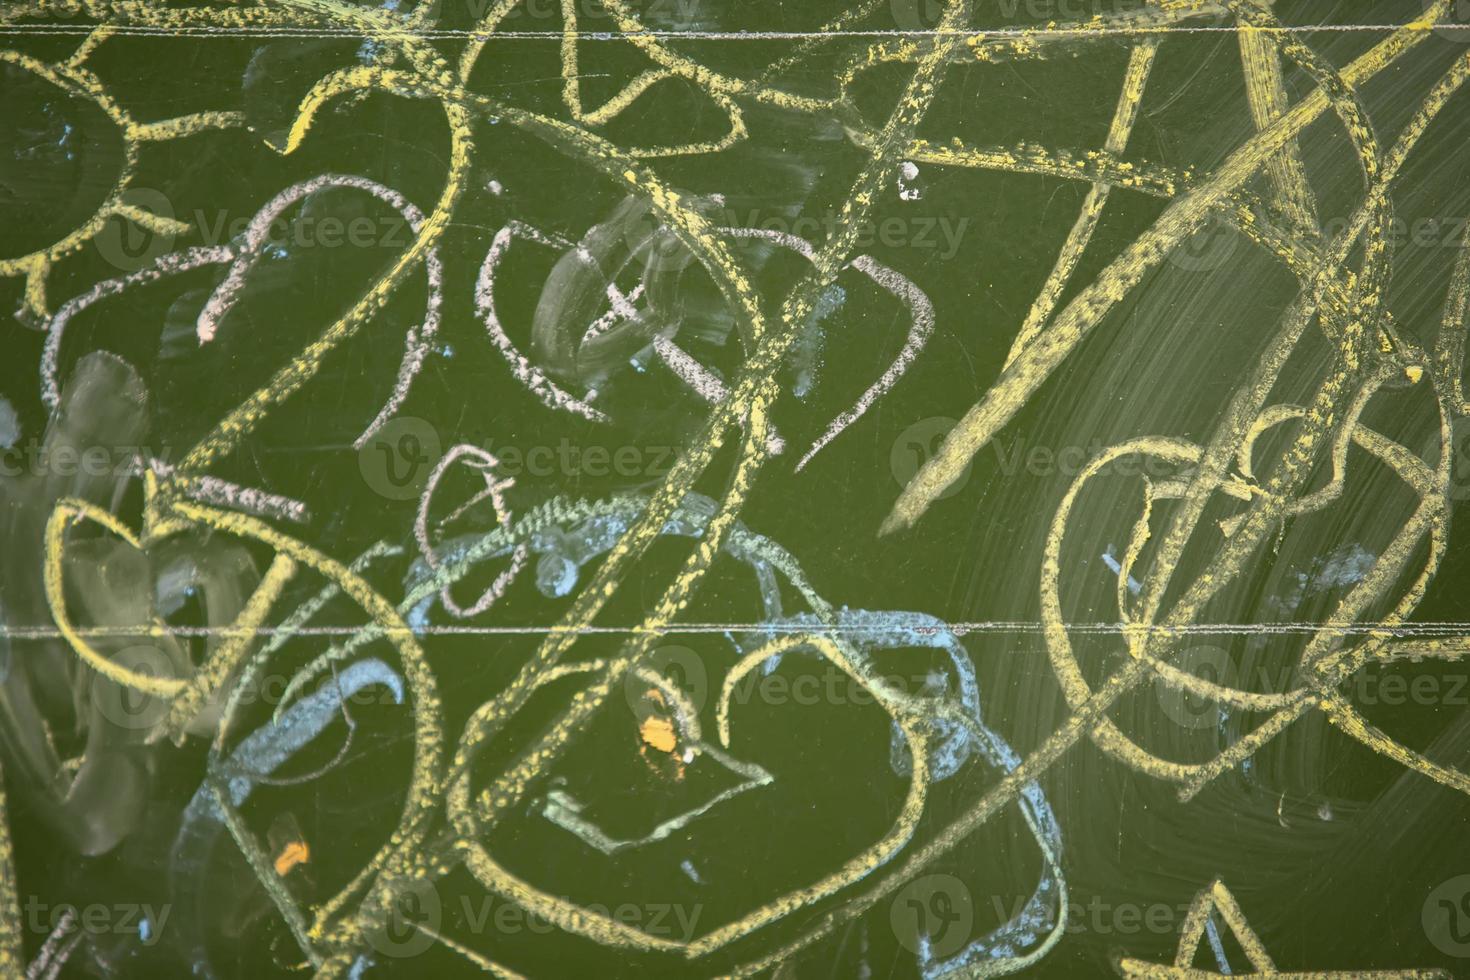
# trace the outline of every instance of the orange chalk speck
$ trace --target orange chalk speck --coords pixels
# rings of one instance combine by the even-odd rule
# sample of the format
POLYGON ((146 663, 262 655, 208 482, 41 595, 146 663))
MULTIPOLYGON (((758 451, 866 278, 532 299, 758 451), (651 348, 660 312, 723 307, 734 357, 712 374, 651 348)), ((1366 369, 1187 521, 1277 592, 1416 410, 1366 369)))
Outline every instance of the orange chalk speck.
POLYGON ((310 857, 309 849, 305 841, 293 841, 287 845, 275 859, 274 866, 278 875, 285 876, 295 867, 308 861, 310 857))
POLYGON ((673 724, 669 719, 657 716, 648 716, 640 726, 640 735, 645 744, 661 752, 672 753, 677 745, 677 740, 673 724))

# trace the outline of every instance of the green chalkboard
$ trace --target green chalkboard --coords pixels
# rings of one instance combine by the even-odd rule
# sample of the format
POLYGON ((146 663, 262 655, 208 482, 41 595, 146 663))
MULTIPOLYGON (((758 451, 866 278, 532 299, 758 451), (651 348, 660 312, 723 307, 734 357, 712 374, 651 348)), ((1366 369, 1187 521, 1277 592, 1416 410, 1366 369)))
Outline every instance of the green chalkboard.
POLYGON ((924 977, 1458 976, 1470 973, 1470 599, 1462 504, 1470 484, 1464 352, 1470 284, 1470 8, 1453 0, 748 0, 170 0, 10 0, 0 4, 0 828, 0 976, 43 977, 924 977))

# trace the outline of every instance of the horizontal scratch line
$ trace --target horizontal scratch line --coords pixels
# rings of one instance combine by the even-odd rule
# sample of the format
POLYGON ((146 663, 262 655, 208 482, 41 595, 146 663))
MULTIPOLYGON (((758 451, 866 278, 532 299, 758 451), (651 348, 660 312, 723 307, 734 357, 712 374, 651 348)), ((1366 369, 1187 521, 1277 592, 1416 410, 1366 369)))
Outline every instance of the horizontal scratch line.
MULTIPOLYGON (((1111 623, 1064 623, 1069 632, 1089 634, 1147 633, 1161 635, 1378 635, 1399 637, 1470 635, 1470 623, 1342 623, 1283 622, 1251 624, 1247 623, 1191 624, 1176 626, 1111 623)), ((887 631, 883 625, 846 624, 834 625, 744 622, 675 624, 655 629, 631 625, 586 626, 574 628, 551 625, 490 626, 445 624, 410 628, 406 631, 415 635, 537 635, 560 633, 595 635, 625 635, 647 632, 660 634, 745 632, 849 634, 887 631)), ((251 634, 264 636, 285 635, 338 637, 354 635, 369 626, 326 625, 295 628, 261 626, 246 630, 229 627, 170 627, 165 630, 155 626, 78 628, 76 632, 83 637, 156 636, 166 633, 176 637, 206 637, 251 634)), ((925 633, 947 630, 957 635, 972 633, 995 633, 1042 634, 1046 624, 1030 621, 949 622, 916 631, 925 633)), ((0 639, 39 640, 63 638, 60 630, 50 626, 0 626, 0 639)))
MULTIPOLYGON (((815 38, 918 38, 948 36, 972 37, 986 39, 1058 37, 1099 38, 1114 36, 1134 37, 1147 34, 1239 33, 1235 25, 1160 25, 1150 26, 1099 28, 1009 28, 986 30, 974 29, 948 32, 932 30, 875 30, 840 32, 794 31, 693 31, 648 30, 636 32, 636 36, 678 40, 801 40, 815 38)), ((221 26, 198 26, 108 25, 112 36, 137 35, 172 37, 218 37, 239 36, 285 38, 294 37, 362 38, 363 32, 332 28, 284 28, 243 25, 221 26)), ((1339 25, 1286 25, 1252 28, 1258 34, 1289 34, 1331 32, 1386 32, 1404 29, 1470 31, 1470 26, 1447 23, 1419 25, 1347 24, 1339 25)), ((561 40, 565 33, 561 30, 488 32, 459 29, 405 30, 405 34, 421 40, 471 38, 480 41, 507 39, 561 40)), ((89 35, 99 24, 64 25, 37 23, 0 26, 0 35, 89 35)), ((618 41, 634 36, 634 32, 608 31, 581 31, 576 34, 578 41, 618 41)))

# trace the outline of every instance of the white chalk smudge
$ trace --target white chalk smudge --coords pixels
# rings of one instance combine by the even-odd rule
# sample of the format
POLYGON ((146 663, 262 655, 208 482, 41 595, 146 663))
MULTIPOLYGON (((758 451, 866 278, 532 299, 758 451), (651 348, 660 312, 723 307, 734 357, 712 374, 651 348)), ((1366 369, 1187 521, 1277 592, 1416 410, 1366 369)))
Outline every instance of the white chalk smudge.
POLYGON ((0 395, 0 449, 12 449, 20 439, 21 429, 17 413, 8 399, 0 395))
POLYGON ((916 164, 911 161, 903 161, 900 166, 897 182, 900 199, 906 201, 915 201, 922 198, 922 188, 918 185, 919 169, 916 164))

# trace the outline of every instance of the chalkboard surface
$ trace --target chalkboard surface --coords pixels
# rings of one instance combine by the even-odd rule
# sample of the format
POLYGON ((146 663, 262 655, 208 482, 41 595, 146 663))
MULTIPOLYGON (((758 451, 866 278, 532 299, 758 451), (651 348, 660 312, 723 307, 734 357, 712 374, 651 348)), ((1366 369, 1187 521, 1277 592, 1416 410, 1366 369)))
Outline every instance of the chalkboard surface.
POLYGON ((1470 552, 1458 514, 1470 490, 1464 353, 1470 283, 1470 10, 1453 0, 1351 3, 1244 0, 265 0, 192 4, 143 0, 13 0, 0 5, 0 764, 0 976, 53 977, 951 977, 1470 976, 1470 552))

